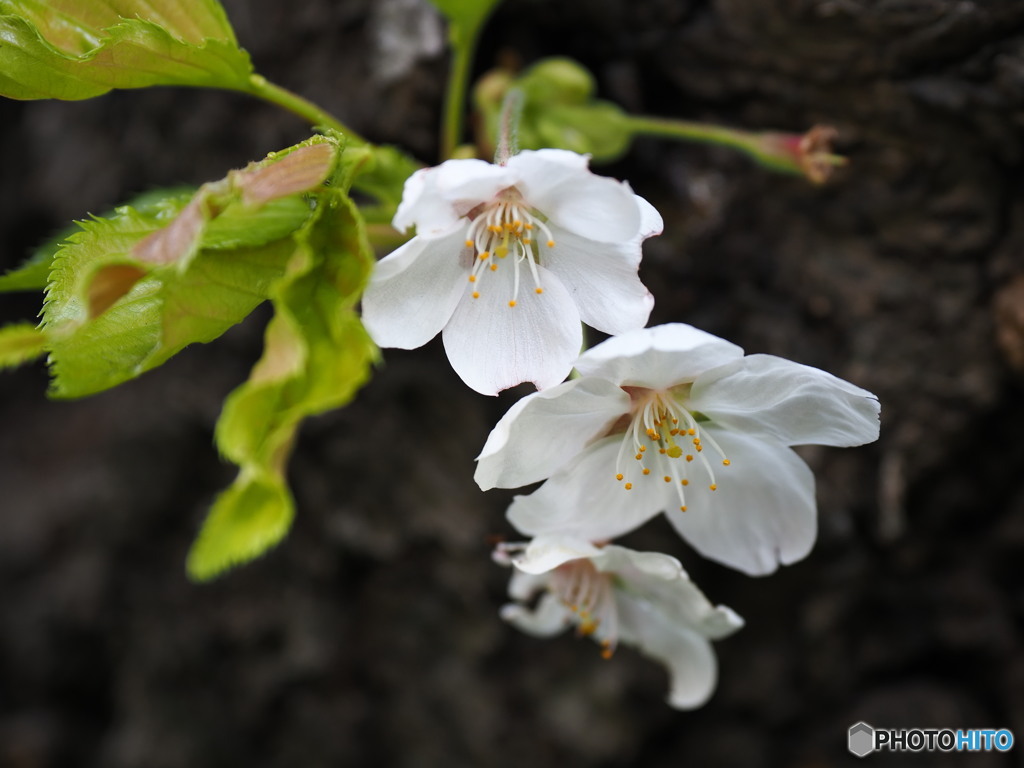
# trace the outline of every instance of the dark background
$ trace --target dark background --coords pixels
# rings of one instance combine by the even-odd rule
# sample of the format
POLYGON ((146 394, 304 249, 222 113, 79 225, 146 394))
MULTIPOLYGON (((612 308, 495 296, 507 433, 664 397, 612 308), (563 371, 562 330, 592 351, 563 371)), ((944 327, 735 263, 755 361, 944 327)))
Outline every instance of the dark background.
MULTIPOLYGON (((628 179, 665 214, 666 234, 648 242, 642 275, 658 301, 651 322, 687 321, 745 346, 827 369, 880 395, 883 438, 867 448, 805 450, 819 480, 820 536, 811 557, 768 578, 752 579, 698 558, 661 521, 649 524, 626 543, 676 554, 713 601, 729 604, 748 620, 746 629, 718 646, 721 684, 708 706, 681 714, 664 705, 663 669, 625 648, 605 662, 592 644, 568 636, 543 642, 520 635, 497 618, 507 574, 489 562, 490 536, 510 533, 502 515, 511 493, 477 491, 471 464, 491 425, 515 399, 475 396, 447 368, 439 342, 413 352, 394 351, 352 406, 306 424, 290 471, 300 510, 291 536, 274 553, 207 586, 187 583, 183 559, 211 500, 233 477, 211 444, 222 397, 242 380, 259 353, 265 310, 210 346, 191 348, 161 369, 108 393, 78 402, 48 402, 42 363, 0 377, 0 766, 200 767, 215 766, 844 766, 857 762, 845 749, 846 728, 860 719, 879 726, 1010 727, 1024 740, 1024 479, 1024 175, 1024 4, 1016 0, 716 0, 508 0, 489 24, 478 57, 480 71, 504 57, 573 56, 594 69, 603 95, 639 112, 800 132, 821 121, 835 125, 851 164, 824 188, 764 171, 726 150, 645 140, 605 173, 628 179)), ((153 187, 207 181, 308 135, 300 120, 238 94, 155 88, 76 103, 0 103, 0 262, 9 268, 61 224, 153 187)), ((433 163, 446 60, 427 43, 438 34, 410 2, 232 0, 225 5, 261 73, 318 101, 372 140, 400 142, 433 163), (380 39, 398 40, 380 56, 380 39), (403 69, 403 53, 422 57, 403 69)), ((915 765, 1019 765, 1020 743, 1011 755, 920 755, 915 765)), ((39 296, 3 296, 3 321, 33 317, 39 296)), ((877 765, 903 765, 908 756, 873 755, 877 765)))

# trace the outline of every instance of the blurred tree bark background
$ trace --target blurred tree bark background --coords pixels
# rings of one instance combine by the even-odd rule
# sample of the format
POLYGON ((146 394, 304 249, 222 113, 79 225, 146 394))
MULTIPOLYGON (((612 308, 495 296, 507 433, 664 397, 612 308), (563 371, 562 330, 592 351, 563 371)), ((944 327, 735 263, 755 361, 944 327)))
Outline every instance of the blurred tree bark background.
MULTIPOLYGON (((667 708, 664 670, 626 648, 605 662, 594 645, 568 635, 548 642, 521 636, 497 618, 508 574, 488 559, 494 537, 513 535, 502 515, 512 493, 477 491, 472 461, 494 422, 525 390, 489 400, 466 389, 447 366, 438 340, 415 352, 394 351, 351 407, 306 424, 290 469, 299 509, 292 535, 270 555, 207 586, 187 583, 183 558, 213 497, 233 476, 212 447, 212 429, 223 397, 244 378, 259 353, 266 312, 132 383, 80 402, 48 402, 43 364, 0 375, 0 767, 397 766, 817 766, 850 764, 845 730, 859 719, 880 726, 1009 727, 1024 739, 1024 399, 1024 5, 1017 0, 593 0, 508 0, 490 21, 478 52, 478 73, 502 61, 569 55, 593 69, 605 97, 637 112, 800 133, 818 122, 835 125, 851 164, 824 187, 765 171, 727 150, 642 139, 621 162, 597 170, 628 180, 664 213, 666 234, 648 242, 642 275, 658 301, 651 322, 686 321, 744 346, 823 368, 878 393, 883 406, 882 439, 867 448, 803 450, 819 479, 820 534, 812 556, 767 578, 752 579, 701 559, 657 520, 625 542, 677 555, 713 601, 728 604, 748 620, 746 629, 718 646, 721 683, 709 705, 691 714, 667 708)), ((0 101, 0 262, 6 270, 62 225, 154 187, 206 181, 309 135, 298 119, 238 94, 154 88, 75 103, 0 101)), ((229 14, 260 73, 321 103, 372 141, 399 143, 433 163, 446 65, 441 28, 419 0, 225 0, 229 14)), ((16 294, 2 299, 3 321, 33 317, 40 297, 16 294)), ((1000 755, 935 754, 929 765, 1003 765, 1000 755)), ((878 765, 903 765, 902 756, 875 755, 878 765)))

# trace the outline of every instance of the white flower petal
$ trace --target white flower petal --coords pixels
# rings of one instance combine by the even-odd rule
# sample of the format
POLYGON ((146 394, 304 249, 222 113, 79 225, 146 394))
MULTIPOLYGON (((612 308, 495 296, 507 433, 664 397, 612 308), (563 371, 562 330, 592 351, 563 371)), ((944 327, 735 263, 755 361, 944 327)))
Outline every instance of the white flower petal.
POLYGON ((467 292, 468 262, 472 259, 472 252, 464 246, 463 226, 454 235, 436 240, 414 238, 377 263, 362 300, 363 322, 374 341, 381 347, 412 349, 423 345, 437 334, 448 323, 461 297, 467 292))
POLYGON ((654 389, 663 389, 693 380, 702 373, 742 357, 744 351, 734 344, 685 324, 667 324, 629 332, 609 339, 585 352, 574 365, 582 375, 604 378, 620 385, 639 386, 654 389))
POLYGON ((508 170, 480 160, 468 159, 464 160, 449 160, 437 167, 418 170, 406 181, 401 202, 392 223, 396 229, 403 232, 415 225, 419 237, 433 239, 447 235, 460 225, 462 218, 481 203, 488 202, 501 190, 511 185, 514 177, 508 170))
POLYGON ((391 224, 399 232, 406 232, 416 225, 418 235, 425 239, 442 237, 461 225, 461 215, 456 212, 450 204, 441 197, 437 190, 436 181, 436 168, 418 169, 405 182, 402 198, 391 224))
POLYGON ((540 592, 548 588, 549 578, 546 574, 532 574, 515 569, 511 575, 508 588, 508 593, 510 597, 518 602, 527 602, 531 600, 540 592))
POLYGON ((560 383, 568 374, 582 341, 582 331, 575 305, 557 277, 542 268, 538 268, 543 294, 536 294, 528 268, 521 265, 521 283, 516 306, 508 306, 513 294, 513 266, 509 257, 496 272, 486 271, 478 284, 479 298, 474 300, 467 295, 459 304, 443 332, 444 345, 451 365, 468 386, 483 394, 491 395, 525 381, 532 381, 540 390, 560 383))
POLYGON ((573 458, 591 442, 608 430, 615 421, 629 410, 630 400, 628 393, 611 383, 600 379, 580 378, 527 396, 519 400, 501 419, 491 432, 479 456, 474 478, 482 490, 518 487, 544 479, 573 458))
POLYGON ((687 625, 708 638, 718 639, 731 634, 743 626, 743 620, 726 606, 713 606, 702 592, 690 579, 676 558, 658 552, 639 552, 613 544, 600 548, 600 554, 592 558, 594 565, 600 571, 616 573, 623 584, 621 599, 625 600, 634 597, 641 600, 671 625, 687 625))
MULTIPOLYGON (((557 472, 532 494, 516 497, 507 512, 508 520, 525 535, 563 534, 594 542, 612 539, 638 527, 674 501, 673 490, 658 479, 650 478, 651 482, 637 482, 633 489, 627 491, 615 478, 615 466, 622 440, 621 436, 614 436, 590 445, 572 462, 557 472)), ((624 461, 634 461, 628 452, 624 461)))
POLYGON ((622 642, 632 645, 646 655, 666 666, 670 679, 669 704, 676 709, 694 709, 705 703, 713 692, 717 682, 717 660, 710 643, 704 636, 684 625, 672 624, 640 601, 624 600, 619 602, 619 617, 622 642))
POLYGON ((588 239, 553 224, 551 229, 555 245, 552 249, 541 245, 541 256, 546 266, 562 280, 575 302, 584 323, 605 333, 618 334, 642 328, 647 322, 655 300, 641 281, 637 272, 641 257, 641 239, 637 237, 620 243, 603 243, 588 239))
POLYGON ((687 513, 670 506, 667 517, 674 526, 702 555, 751 575, 762 575, 774 571, 779 564, 790 564, 806 556, 812 547, 816 534, 816 510, 813 473, 791 449, 767 436, 748 435, 706 426, 702 430, 719 444, 730 461, 730 467, 715 467, 717 491, 710 491, 707 483, 696 480, 699 468, 691 472, 691 482, 686 491, 687 513))
POLYGON ((630 585, 630 591, 647 592, 652 584, 656 585, 663 582, 671 582, 689 579, 678 559, 659 552, 641 552, 617 545, 607 545, 599 550, 599 554, 593 558, 593 564, 599 571, 620 573, 630 585))
POLYGON ((538 536, 532 540, 523 554, 514 560, 515 567, 526 574, 539 574, 546 573, 569 561, 585 558, 592 558, 600 554, 601 550, 586 541, 573 536, 555 535, 551 536, 538 536))
POLYGON ((657 235, 661 234, 664 228, 664 224, 662 216, 647 200, 636 194, 635 199, 639 208, 641 216, 641 221, 639 235, 641 240, 657 235))
POLYGON ((460 215, 464 215, 481 203, 490 202, 500 191, 514 185, 516 180, 515 174, 507 168, 476 159, 457 159, 446 161, 435 168, 437 189, 442 198, 454 206, 460 215))
POLYGON ((815 444, 844 447, 861 445, 876 440, 879 435, 879 402, 873 394, 821 370, 769 355, 751 355, 702 375, 694 383, 690 396, 692 406, 709 417, 717 424, 735 431, 768 433, 788 445, 815 444))
POLYGON ((640 232, 642 217, 639 206, 628 184, 592 174, 587 168, 588 157, 561 150, 547 149, 536 151, 525 150, 509 160, 508 167, 517 175, 516 187, 529 205, 538 210, 554 223, 584 237, 601 242, 619 242, 631 240, 640 232))
POLYGON ((522 631, 537 637, 549 637, 564 631, 571 623, 571 612, 553 595, 549 593, 541 597, 535 609, 531 610, 519 604, 508 604, 502 607, 501 612, 502 618, 522 631))

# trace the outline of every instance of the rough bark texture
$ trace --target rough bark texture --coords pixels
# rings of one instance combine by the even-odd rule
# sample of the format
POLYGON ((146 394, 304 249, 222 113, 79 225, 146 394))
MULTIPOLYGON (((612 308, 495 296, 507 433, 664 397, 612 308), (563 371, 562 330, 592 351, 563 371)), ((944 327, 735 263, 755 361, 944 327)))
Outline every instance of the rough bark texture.
MULTIPOLYGON (((507 574, 489 561, 490 535, 510 533, 502 514, 511 494, 476 490, 471 460, 513 395, 487 400, 465 389, 447 366, 438 342, 416 352, 393 351, 353 406, 307 424, 291 467, 300 511, 291 537, 271 555, 206 587, 185 580, 183 558, 213 495, 232 478, 211 445, 220 402, 258 356, 264 311, 210 346, 193 348, 134 383, 80 402, 48 402, 42 365, 0 376, 0 489, 0 765, 16 767, 397 766, 816 766, 849 764, 845 730, 857 720, 891 726, 1010 727, 1024 739, 1024 437, 1024 181, 1024 5, 1017 0, 666 0, 575 2, 508 0, 489 26, 478 58, 481 69, 511 51, 525 63, 553 53, 574 56, 595 70, 604 96, 640 112, 799 132, 821 121, 836 125, 851 163, 824 189, 764 171, 728 151, 645 140, 607 173, 627 178, 665 213, 666 235, 649 242, 642 274, 658 300, 652 322, 687 321, 757 351, 819 366, 877 392, 883 405, 883 439, 866 449, 805 451, 819 478, 820 535, 812 556, 767 578, 753 580, 698 558, 660 521, 629 537, 629 544, 677 554, 712 599, 735 607, 749 625, 719 646, 720 689, 703 710, 680 714, 663 705, 664 671, 627 649, 604 662, 593 645, 570 636, 544 642, 519 635, 497 619, 507 574)), ((9 268, 55 227, 151 187, 210 179, 307 135, 297 119, 238 95, 157 88, 78 103, 1 103, 0 260, 9 268)), ((233 0, 225 5, 262 73, 328 106, 367 137, 403 143, 431 162, 445 66, 407 2, 233 0), (397 50, 429 52, 405 70, 373 42, 402 24, 414 32, 397 50)), ((2 300, 3 321, 32 316, 39 297, 13 295, 2 300)), ((934 766, 1007 764, 997 755, 928 757, 934 766)), ((903 765, 906 757, 876 754, 877 765, 903 765)))

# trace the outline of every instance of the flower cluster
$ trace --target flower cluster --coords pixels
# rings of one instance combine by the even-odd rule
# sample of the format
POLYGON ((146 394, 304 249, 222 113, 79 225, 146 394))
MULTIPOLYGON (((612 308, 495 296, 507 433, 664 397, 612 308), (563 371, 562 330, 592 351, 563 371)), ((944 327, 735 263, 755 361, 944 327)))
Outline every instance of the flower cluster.
POLYGON ((545 480, 535 492, 515 497, 506 517, 530 542, 499 546, 494 559, 514 568, 503 618, 528 633, 546 637, 570 627, 598 642, 607 658, 621 642, 666 665, 671 678, 669 704, 680 709, 700 706, 715 688, 716 660, 710 644, 744 625, 731 608, 711 605, 673 556, 637 552, 609 543, 661 513, 698 553, 751 575, 764 575, 807 556, 817 535, 814 476, 793 445, 857 446, 876 440, 879 432, 879 403, 869 392, 822 371, 769 355, 745 355, 740 347, 686 324, 644 327, 654 302, 637 277, 643 239, 661 230, 661 217, 625 184, 590 174, 585 157, 553 149, 518 154, 501 167, 473 160, 454 160, 411 176, 394 222, 397 229, 416 225, 417 236, 380 262, 364 299, 364 322, 379 345, 409 348, 421 345, 441 330, 450 362, 469 387, 488 394, 531 380, 539 390, 516 403, 493 429, 478 457, 475 478, 481 489, 514 488, 545 480), (613 337, 577 356, 581 320, 613 337), (579 377, 562 383, 572 367, 579 377))

